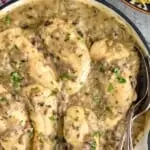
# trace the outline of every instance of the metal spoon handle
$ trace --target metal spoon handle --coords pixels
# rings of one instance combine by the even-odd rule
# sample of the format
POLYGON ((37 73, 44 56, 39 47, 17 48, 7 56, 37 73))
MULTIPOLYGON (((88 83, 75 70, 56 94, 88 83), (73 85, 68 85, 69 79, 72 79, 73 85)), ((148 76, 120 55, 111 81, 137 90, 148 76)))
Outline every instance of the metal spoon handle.
POLYGON ((132 118, 134 113, 134 109, 132 106, 129 110, 126 120, 126 123, 124 131, 119 145, 118 150, 123 150, 125 147, 125 150, 133 150, 131 149, 132 147, 132 142, 129 141, 132 141, 131 131, 132 127, 132 118))
POLYGON ((132 135, 132 127, 133 121, 147 111, 150 107, 150 57, 148 56, 142 58, 144 58, 144 61, 146 66, 145 70, 146 69, 147 86, 147 89, 144 96, 142 97, 141 98, 137 104, 133 105, 129 110, 128 115, 126 121, 126 127, 121 139, 121 142, 120 142, 118 150, 123 150, 124 147, 125 149, 126 150, 133 150, 132 135))
POLYGON ((125 149, 128 150, 133 150, 132 135, 132 126, 133 122, 134 110, 134 106, 130 109, 127 120, 126 136, 126 142, 125 149))
POLYGON ((135 119, 140 116, 144 113, 147 112, 147 111, 150 107, 150 58, 148 55, 146 58, 145 56, 145 60, 147 67, 148 79, 147 83, 148 81, 147 86, 148 84, 148 90, 146 98, 142 101, 136 105, 133 106, 129 112, 129 114, 127 126, 127 136, 126 138, 127 142, 126 146, 126 150, 133 150, 132 135, 132 126, 134 119, 135 119), (134 111, 138 108, 140 110, 137 112, 134 111))

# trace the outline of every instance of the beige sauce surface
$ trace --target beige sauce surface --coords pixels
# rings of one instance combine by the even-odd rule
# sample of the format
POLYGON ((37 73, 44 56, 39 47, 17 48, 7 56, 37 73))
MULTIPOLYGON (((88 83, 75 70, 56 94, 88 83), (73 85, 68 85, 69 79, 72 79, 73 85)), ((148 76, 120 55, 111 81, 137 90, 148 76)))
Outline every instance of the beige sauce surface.
MULTIPOLYGON (((136 50, 137 44, 124 25, 117 22, 115 18, 96 8, 73 0, 48 0, 44 2, 32 3, 20 8, 18 8, 0 20, 0 116, 0 150, 53 150, 68 145, 67 147, 72 150, 117 150, 118 145, 124 128, 124 122, 126 114, 132 102, 136 100, 137 96, 136 91, 137 77, 140 65, 140 59, 136 50)), ((142 135, 143 127, 145 120, 145 115, 135 124, 134 139, 134 144, 139 140, 142 135)))

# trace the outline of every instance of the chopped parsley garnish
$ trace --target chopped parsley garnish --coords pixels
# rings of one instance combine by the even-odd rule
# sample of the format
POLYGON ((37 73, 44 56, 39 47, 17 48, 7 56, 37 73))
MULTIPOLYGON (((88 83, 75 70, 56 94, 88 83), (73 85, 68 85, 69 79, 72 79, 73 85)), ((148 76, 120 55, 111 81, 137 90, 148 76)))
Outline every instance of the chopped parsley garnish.
POLYGON ((8 15, 6 15, 5 19, 5 23, 8 25, 12 24, 11 23, 11 17, 8 15))
POLYGON ((119 77, 121 76, 117 77, 118 82, 121 83, 126 83, 126 79, 123 77, 119 77))
POLYGON ((52 95, 57 95, 58 91, 58 89, 54 89, 51 94, 52 95))
POLYGON ((117 67, 116 66, 113 70, 113 71, 116 75, 116 79, 117 79, 119 83, 126 83, 126 79, 125 78, 120 76, 120 69, 117 67))
POLYGON ((100 64, 99 69, 100 72, 104 72, 105 71, 104 66, 103 64, 100 64))
POLYGON ((21 120, 20 123, 21 124, 25 121, 21 120))
POLYGON ((44 141, 44 137, 42 133, 39 133, 38 138, 40 143, 43 143, 44 141))
POLYGON ((121 74, 120 73, 120 69, 117 67, 116 66, 113 70, 113 74, 114 73, 117 75, 121 74))
POLYGON ((31 92, 38 93, 40 91, 39 87, 33 87, 31 90, 31 92))
POLYGON ((93 140, 90 146, 90 150, 96 150, 96 142, 97 141, 93 140))
POLYGON ((82 42, 85 42, 83 38, 79 36, 78 35, 77 39, 82 42))
POLYGON ((0 97, 0 102, 4 102, 8 100, 4 97, 0 97))
MULTIPOLYGON (((33 128, 31 128, 27 130, 27 132, 30 138, 34 137, 33 136, 33 128)), ((32 122, 31 123, 32 125, 32 122)))
POLYGON ((98 137, 102 136, 102 132, 98 131, 94 132, 92 136, 95 137, 96 136, 100 136, 98 137))
POLYGON ((12 72, 11 75, 11 82, 16 90, 19 90, 20 88, 21 82, 23 79, 23 77, 17 72, 12 72))
POLYGON ((113 84, 111 83, 109 83, 107 91, 110 92, 112 92, 114 88, 113 84))
POLYGON ((101 99, 100 96, 93 96, 93 100, 97 105, 99 103, 101 99))
POLYGON ((67 80, 65 79, 71 80, 75 78, 74 76, 70 75, 67 73, 62 73, 60 76, 60 78, 63 80, 67 80))
POLYGON ((53 121, 57 120, 56 116, 51 116, 48 118, 52 121, 53 121))
POLYGON ((33 136, 33 129, 31 129, 27 131, 28 134, 31 139, 33 136))

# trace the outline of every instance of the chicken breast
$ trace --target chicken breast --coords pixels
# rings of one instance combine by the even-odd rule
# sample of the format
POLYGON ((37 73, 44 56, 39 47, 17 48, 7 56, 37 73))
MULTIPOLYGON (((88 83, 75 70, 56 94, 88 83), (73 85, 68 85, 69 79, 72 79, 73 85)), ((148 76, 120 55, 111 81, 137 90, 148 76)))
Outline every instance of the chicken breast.
POLYGON ((89 53, 84 41, 83 40, 76 32, 74 28, 69 24, 63 21, 58 19, 48 21, 51 23, 47 26, 45 26, 41 27, 40 34, 44 42, 48 49, 49 53, 51 53, 60 60, 59 63, 61 60, 64 66, 61 65, 60 69, 64 68, 65 72, 60 74, 60 78, 62 78, 66 80, 62 82, 64 83, 63 90, 69 94, 70 95, 75 93, 78 92, 83 85, 87 78, 88 74, 90 70, 90 58, 89 53), (66 72, 65 71, 66 71, 65 67, 69 69, 66 70, 71 70, 66 72))
POLYGON ((126 48, 126 46, 118 42, 111 42, 113 41, 106 39, 102 40, 94 43, 91 48, 90 52, 92 59, 96 61, 97 63, 99 62, 103 62, 103 64, 101 64, 99 73, 97 74, 99 86, 100 86, 100 92, 103 93, 104 97, 106 110, 101 117, 100 121, 101 128, 105 130, 111 130, 117 125, 118 121, 122 119, 126 113, 128 109, 134 100, 136 100, 137 96, 135 88, 136 86, 136 81, 133 86, 132 79, 135 81, 138 73, 139 67, 139 59, 137 53, 131 49, 131 50, 126 48), (102 118, 103 121, 101 121, 102 118))
POLYGON ((82 108, 83 107, 76 106, 72 106, 67 110, 66 115, 64 118, 64 136, 67 142, 73 146, 73 149, 83 149, 88 146, 89 148, 93 146, 93 142, 95 143, 94 145, 96 150, 100 149, 99 148, 99 135, 94 133, 98 133, 98 121, 96 116, 91 110, 82 108))
POLYGON ((33 123, 34 129, 33 148, 33 150, 53 150, 55 146, 56 142, 55 138, 57 134, 57 99, 55 94, 47 88, 45 88, 39 85, 32 85, 24 89, 24 96, 25 96, 31 110, 30 112, 30 116, 33 123))
POLYGON ((112 130, 125 115, 133 101, 136 100, 137 96, 135 89, 132 86, 129 77, 126 76, 122 74, 123 77, 117 78, 115 74, 110 75, 109 78, 103 74, 102 73, 99 77, 99 83, 101 86, 101 92, 105 95, 104 98, 106 105, 106 109, 100 119, 100 123, 101 129, 105 130, 104 131, 108 130, 112 130), (102 76, 103 80, 100 79, 102 76))
POLYGON ((23 102, 19 99, 14 99, 14 97, 9 93, 5 91, 5 92, 0 93, 0 109, 1 107, 0 116, 0 149, 6 150, 10 150, 14 149, 19 150, 26 150, 30 148, 30 141, 32 137, 32 130, 29 119, 28 114, 26 110, 26 108, 23 102))
POLYGON ((10 46, 10 49, 15 46, 17 49, 22 51, 23 55, 25 55, 27 60, 28 60, 29 69, 29 73, 30 77, 31 77, 37 82, 43 86, 49 88, 49 89, 58 88, 58 84, 55 82, 56 78, 56 76, 54 72, 51 67, 48 66, 45 61, 43 56, 37 49, 33 47, 31 43, 24 37, 20 28, 12 28, 14 29, 9 29, 1 33, 0 34, 0 41, 2 44, 1 49, 5 48, 7 44, 8 49, 10 46), (5 38, 7 38, 7 43, 5 39, 5 38))
POLYGON ((121 43, 112 41, 107 39, 103 39, 103 40, 98 41, 93 44, 90 51, 91 58, 95 60, 100 60, 104 59, 108 62, 114 61, 114 60, 126 58, 130 55, 130 51, 122 44, 121 43))

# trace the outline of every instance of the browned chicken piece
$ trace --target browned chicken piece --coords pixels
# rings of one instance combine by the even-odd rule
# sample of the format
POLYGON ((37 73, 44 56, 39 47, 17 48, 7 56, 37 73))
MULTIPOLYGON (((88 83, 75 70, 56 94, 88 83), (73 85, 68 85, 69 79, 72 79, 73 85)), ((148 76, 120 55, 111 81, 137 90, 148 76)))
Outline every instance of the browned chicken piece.
POLYGON ((50 90, 39 85, 32 85, 24 89, 23 93, 28 103, 31 110, 30 111, 30 116, 33 123, 34 130, 33 145, 33 150, 52 150, 55 148, 56 144, 56 140, 55 138, 57 134, 57 98, 55 94, 50 90))
POLYGON ((58 84, 52 79, 55 78, 56 80, 56 76, 54 72, 46 63, 43 56, 37 49, 33 47, 31 43, 24 37, 20 28, 12 28, 0 33, 0 42, 2 43, 1 45, 1 49, 5 49, 6 47, 9 49, 10 49, 15 46, 17 49, 22 51, 22 52, 25 56, 28 61, 29 69, 29 73, 30 77, 32 77, 37 82, 43 86, 48 88, 50 89, 55 86, 55 88, 58 88, 58 84), (7 42, 6 43, 6 39, 5 41, 6 37, 7 38, 7 42))
POLYGON ((103 39, 103 40, 98 41, 93 44, 90 51, 91 58, 95 60, 99 60, 104 59, 108 62, 114 61, 114 60, 126 58, 130 55, 130 51, 122 44, 121 43, 112 41, 107 39, 103 39))
POLYGON ((74 150, 85 149, 88 147, 88 149, 95 147, 95 150, 99 150, 99 134, 98 129, 99 131, 98 125, 98 121, 96 116, 91 110, 82 108, 82 107, 77 106, 73 106, 69 108, 68 107, 66 114, 66 115, 64 118, 64 136, 67 142, 72 145, 74 150))
MULTIPOLYGON (((30 110, 31 108, 30 116, 33 123, 34 131, 35 129, 34 135, 33 142, 34 140, 33 149, 36 150, 51 150, 54 148, 55 144, 55 137, 57 132, 58 131, 54 129, 57 128, 57 106, 56 95, 55 95, 59 89, 59 87, 56 81, 56 75, 49 65, 47 65, 42 54, 35 48, 32 45, 28 40, 24 37, 20 28, 13 28, 0 33, 0 41, 2 44, 2 50, 5 49, 5 48, 7 44, 7 48, 15 47, 23 53, 28 61, 27 62, 29 68, 28 69, 29 76, 37 83, 37 85, 33 85, 28 87, 23 90, 24 100, 29 108, 30 110), (8 38, 8 44, 4 39, 4 38, 8 38), (27 99, 29 97, 30 101, 27 99)), ((18 132, 18 134, 20 134, 20 130, 24 130, 22 129, 18 130, 12 130, 14 131, 11 136, 13 136, 15 132, 19 131, 18 132)), ((16 105, 16 112, 17 110, 17 103, 13 102, 13 106, 15 107, 16 105)), ((15 79, 17 78, 18 80, 18 74, 15 73, 15 79)), ((2 144, 2 146, 5 146, 5 140, 2 144)), ((18 149, 24 149, 22 148, 24 147, 20 148, 18 149)), ((25 118, 19 117, 23 119, 22 120, 25 118)), ((17 135, 16 139, 18 139, 17 135)), ((9 141, 11 142, 11 138, 9 141)), ((21 135, 18 135, 20 137, 21 135)), ((14 80, 14 75, 13 78, 14 80)), ((21 110, 21 105, 20 108, 21 110)), ((13 111, 12 109, 11 112, 13 111)))
POLYGON ((70 95, 71 95, 79 91, 86 81, 88 75, 90 70, 90 58, 88 50, 84 41, 76 32, 74 28, 69 24, 63 21, 63 20, 56 19, 52 20, 48 20, 52 23, 50 25, 45 27, 46 26, 41 27, 40 34, 44 42, 48 49, 49 53, 51 53, 56 57, 58 57, 60 61, 64 64, 60 66, 62 70, 64 66, 64 71, 66 65, 67 70, 71 70, 68 72, 61 73, 60 78, 62 79, 66 79, 63 81, 64 87, 63 85, 63 90, 70 95))
POLYGON ((123 76, 121 80, 126 83, 120 83, 117 78, 116 80, 116 75, 114 74, 113 73, 109 79, 107 76, 101 74, 99 77, 99 82, 102 88, 101 87, 101 92, 103 92, 105 96, 104 97, 104 98, 106 102, 107 109, 106 110, 101 117, 100 122, 101 129, 108 130, 113 129, 117 124, 125 115, 132 102, 137 99, 136 98, 137 96, 135 90, 132 86, 130 81, 128 77, 124 76, 123 76), (102 77, 103 79, 104 80, 100 80, 102 77))
MULTIPOLYGON (((20 99, 16 99, 9 93, 5 90, 5 91, 0 91, 0 110, 1 108, 0 115, 0 149, 5 150, 14 150, 12 149, 19 150, 25 150, 29 149, 31 145, 30 141, 32 137, 32 129, 30 125, 28 114, 26 110, 26 108, 24 104, 20 99)), ((2 89, 4 90, 4 88, 2 89)))
POLYGON ((117 42, 116 43, 111 41, 112 40, 104 39, 94 43, 91 48, 90 52, 92 59, 98 62, 99 61, 103 61, 108 66, 112 66, 111 69, 105 70, 103 67, 104 71, 100 71, 99 75, 98 76, 98 82, 101 88, 100 87, 100 92, 102 92, 107 105, 107 108, 109 108, 109 110, 105 111, 103 115, 100 120, 100 124, 101 128, 105 130, 109 130, 114 128, 117 125, 118 121, 122 119, 125 115, 128 109, 133 101, 136 100, 137 96, 135 89, 136 85, 136 83, 132 84, 131 78, 136 80, 139 68, 139 59, 137 54, 135 51, 127 49, 126 46, 121 43, 117 42), (135 56, 134 59, 130 59, 134 56, 135 56), (129 65, 126 63, 130 61, 129 65), (101 121, 102 118, 103 121, 101 121))

